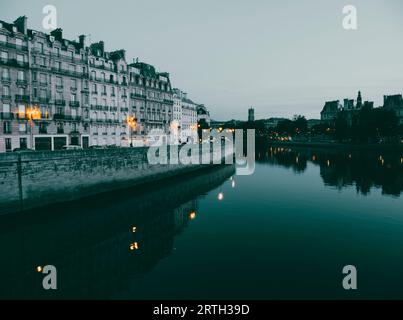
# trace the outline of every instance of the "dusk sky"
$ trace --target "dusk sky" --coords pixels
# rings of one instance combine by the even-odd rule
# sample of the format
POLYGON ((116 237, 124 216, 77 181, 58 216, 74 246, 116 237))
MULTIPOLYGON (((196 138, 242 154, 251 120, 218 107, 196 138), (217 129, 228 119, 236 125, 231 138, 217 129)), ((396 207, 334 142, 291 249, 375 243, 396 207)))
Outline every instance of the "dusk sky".
POLYGON ((403 93, 403 2, 399 0, 370 1, 310 0, 253 1, 217 0, 126 1, 122 0, 103 1, 1 0, 0 19, 11 22, 20 15, 28 16, 28 28, 42 30, 42 8, 48 4, 54 4, 58 10, 58 26, 62 28, 66 39, 76 39, 81 34, 91 34, 91 42, 103 40, 108 51, 122 48, 126 49, 128 61, 137 57, 142 61, 155 65, 159 71, 170 72, 172 85, 188 93, 190 98, 207 106, 214 120, 246 119, 248 106, 254 106, 256 118, 266 118, 276 116, 290 117, 295 114, 304 114, 308 118, 317 118, 326 100, 356 98, 357 91, 361 89, 364 100, 374 100, 377 107, 381 104, 383 94, 403 93), (348 4, 356 5, 358 13, 358 31, 345 31, 342 26, 342 7, 348 4))

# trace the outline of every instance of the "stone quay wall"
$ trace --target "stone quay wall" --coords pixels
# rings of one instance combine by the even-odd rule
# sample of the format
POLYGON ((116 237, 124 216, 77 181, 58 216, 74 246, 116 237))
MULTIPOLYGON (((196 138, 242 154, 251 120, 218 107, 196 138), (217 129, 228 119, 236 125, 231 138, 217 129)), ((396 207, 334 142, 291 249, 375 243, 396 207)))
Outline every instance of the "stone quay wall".
MULTIPOLYGON (((97 149, 10 153, 0 154, 0 215, 21 211, 53 203, 69 201, 109 191, 136 186, 144 183, 156 181, 203 168, 210 165, 192 164, 188 165, 180 164, 162 164, 149 164, 147 156, 148 147, 133 148, 97 149)), ((224 159, 224 150, 221 151, 224 159)))

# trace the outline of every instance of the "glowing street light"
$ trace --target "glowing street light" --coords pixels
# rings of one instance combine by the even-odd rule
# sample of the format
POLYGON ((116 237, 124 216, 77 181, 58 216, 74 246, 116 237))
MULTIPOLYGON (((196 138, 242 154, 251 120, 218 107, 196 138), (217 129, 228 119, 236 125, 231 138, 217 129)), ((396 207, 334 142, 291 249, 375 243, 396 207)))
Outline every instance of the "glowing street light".
POLYGON ((224 199, 224 195, 221 191, 218 195, 218 197, 217 197, 219 201, 222 201, 224 199))
POLYGON ((34 124, 33 120, 38 120, 42 117, 40 109, 36 106, 30 106, 26 108, 25 113, 25 114, 22 112, 19 113, 19 117, 24 118, 24 116, 29 120, 30 128, 31 148, 33 149, 34 142, 33 135, 33 128, 34 124))
POLYGON ((136 129, 137 125, 137 119, 133 116, 128 116, 126 121, 130 129, 130 147, 133 147, 132 136, 132 131, 136 129))
POLYGON ((131 251, 137 250, 139 249, 139 245, 138 242, 135 242, 131 244, 129 248, 130 248, 131 251))
POLYGON ((196 218, 196 212, 194 211, 190 213, 189 216, 190 219, 193 220, 196 218))

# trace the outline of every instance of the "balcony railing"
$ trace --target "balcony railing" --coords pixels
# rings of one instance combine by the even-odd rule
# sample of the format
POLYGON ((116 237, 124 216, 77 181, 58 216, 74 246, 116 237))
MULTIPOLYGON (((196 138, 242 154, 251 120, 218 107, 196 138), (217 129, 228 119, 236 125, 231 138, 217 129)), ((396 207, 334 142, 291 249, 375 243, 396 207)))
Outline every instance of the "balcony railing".
POLYGON ((55 105, 61 106, 65 106, 66 104, 65 100, 57 99, 55 101, 55 105))
POLYGON ((6 120, 10 120, 14 119, 14 114, 10 112, 1 112, 0 114, 0 118, 6 120))
POLYGON ((28 95, 15 95, 15 101, 18 102, 24 102, 29 103, 30 101, 30 96, 28 95))
POLYGON ((46 97, 34 97, 30 100, 34 103, 44 104, 48 104, 50 99, 46 97))
POLYGON ((3 47, 11 48, 23 51, 28 51, 28 46, 26 45, 19 45, 7 42, 1 41, 0 42, 0 46, 3 47))
POLYGON ((49 98, 45 97, 39 97, 38 99, 39 103, 44 104, 48 104, 49 102, 49 98))
POLYGON ((2 75, 1 80, 2 82, 6 82, 10 83, 11 82, 11 78, 9 77, 3 77, 2 75))
POLYGON ((56 89, 58 90, 62 90, 63 89, 63 85, 58 84, 60 85, 56 84, 56 89))
POLYGON ((5 65, 13 67, 28 68, 29 66, 30 65, 26 62, 22 62, 15 59, 0 59, 0 65, 5 65))
POLYGON ((28 81, 24 79, 17 79, 16 84, 18 85, 22 85, 26 86, 28 83, 28 81))
POLYGON ((92 76, 90 76, 90 80, 95 81, 111 84, 118 84, 118 82, 114 80, 110 79, 103 78, 92 76))
POLYGON ((53 52, 49 52, 48 55, 54 58, 69 62, 73 62, 81 64, 86 64, 88 60, 79 58, 63 55, 61 54, 57 54, 53 52))
POLYGON ((69 76, 81 78, 88 78, 88 74, 87 73, 79 72, 71 70, 60 68, 58 68, 52 67, 52 71, 57 74, 67 75, 69 76))
POLYGON ((74 107, 78 108, 80 105, 79 101, 70 101, 69 104, 70 107, 74 107))
POLYGON ((54 120, 60 120, 75 121, 79 121, 81 120, 81 116, 74 116, 68 115, 57 113, 55 113, 53 117, 54 120))
POLYGON ((95 63, 91 62, 90 62, 89 66, 96 68, 110 71, 115 72, 117 71, 116 66, 113 66, 111 69, 109 65, 96 65, 95 63))
POLYGON ((2 100, 11 100, 11 95, 2 95, 2 100))
POLYGON ((132 93, 131 96, 132 99, 139 98, 145 99, 146 97, 145 95, 134 93, 132 93))

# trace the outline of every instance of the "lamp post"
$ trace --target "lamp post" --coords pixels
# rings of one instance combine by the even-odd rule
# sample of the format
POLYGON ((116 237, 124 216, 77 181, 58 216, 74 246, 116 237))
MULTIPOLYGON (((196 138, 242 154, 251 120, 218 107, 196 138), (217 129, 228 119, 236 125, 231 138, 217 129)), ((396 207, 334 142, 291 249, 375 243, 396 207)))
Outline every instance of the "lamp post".
POLYGON ((132 138, 132 131, 136 129, 137 125, 137 119, 133 116, 128 116, 127 119, 127 123, 130 129, 129 133, 130 135, 130 147, 133 147, 132 138))
POLYGON ((31 149, 34 149, 33 129, 34 122, 33 121, 33 120, 37 120, 41 118, 41 112, 37 106, 32 106, 34 107, 28 107, 26 111, 26 116, 29 122, 30 126, 30 131, 31 145, 31 149))

